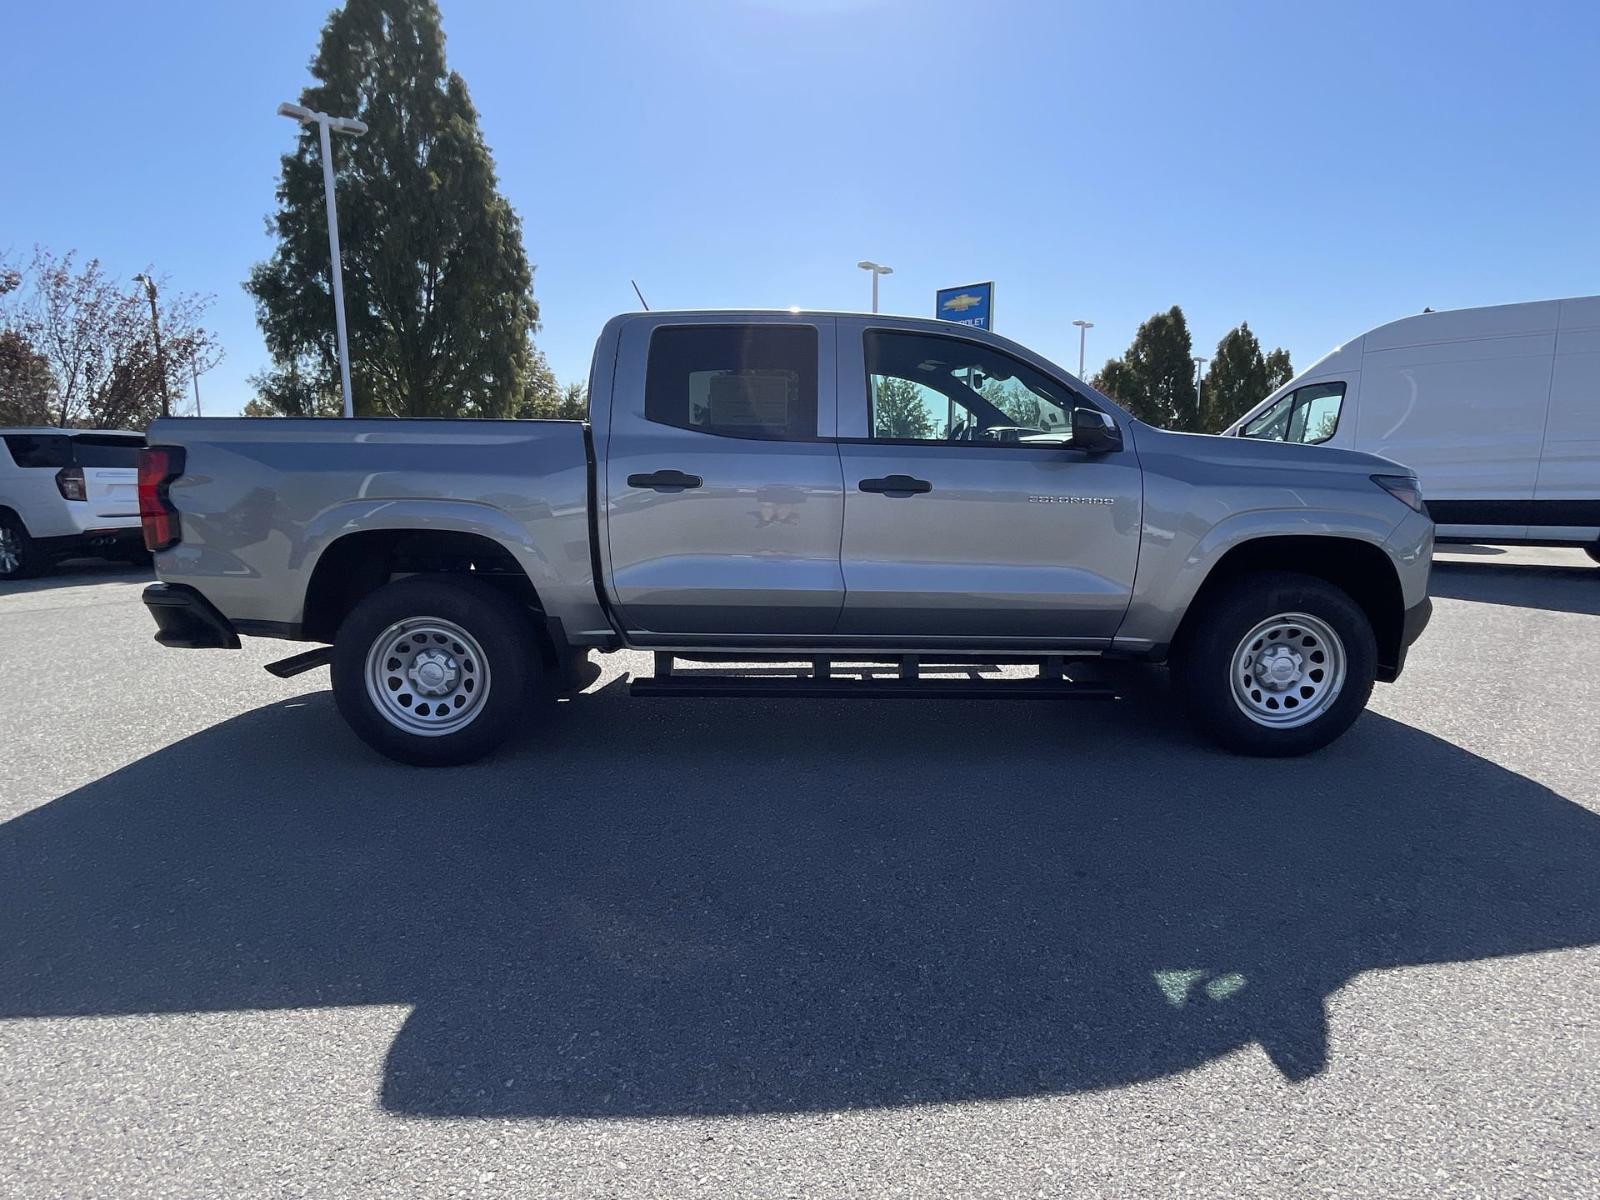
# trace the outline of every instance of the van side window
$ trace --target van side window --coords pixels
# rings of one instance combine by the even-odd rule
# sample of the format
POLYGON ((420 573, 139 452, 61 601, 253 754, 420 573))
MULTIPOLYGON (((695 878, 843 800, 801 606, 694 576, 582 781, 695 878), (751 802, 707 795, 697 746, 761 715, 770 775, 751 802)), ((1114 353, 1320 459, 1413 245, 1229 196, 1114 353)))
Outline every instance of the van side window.
POLYGON ((1317 444, 1329 440, 1337 430, 1346 385, 1342 382, 1320 382, 1305 385, 1285 395, 1243 427, 1241 434, 1246 437, 1310 444, 1317 444))
POLYGON ((746 438, 813 439, 817 437, 818 335, 815 326, 765 324, 740 326, 674 326, 657 328, 650 339, 645 392, 645 417, 650 421, 703 433, 746 438))

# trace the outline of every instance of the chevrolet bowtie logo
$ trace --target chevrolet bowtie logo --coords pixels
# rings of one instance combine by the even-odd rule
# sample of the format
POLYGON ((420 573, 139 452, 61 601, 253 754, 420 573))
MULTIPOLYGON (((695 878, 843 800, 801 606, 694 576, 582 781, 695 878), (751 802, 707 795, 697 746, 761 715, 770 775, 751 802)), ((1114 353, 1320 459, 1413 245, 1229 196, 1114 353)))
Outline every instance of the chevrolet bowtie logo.
POLYGON ((982 304, 982 296, 964 292, 943 301, 942 308, 956 312, 962 312, 982 304))

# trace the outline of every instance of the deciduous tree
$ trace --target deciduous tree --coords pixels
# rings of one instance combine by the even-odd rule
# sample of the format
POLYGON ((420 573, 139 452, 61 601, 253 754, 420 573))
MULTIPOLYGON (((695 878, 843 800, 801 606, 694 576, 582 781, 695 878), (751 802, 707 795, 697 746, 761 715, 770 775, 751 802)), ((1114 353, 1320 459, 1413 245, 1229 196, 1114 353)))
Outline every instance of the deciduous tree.
POLYGON ((925 402, 923 389, 912 381, 893 377, 884 377, 876 380, 873 410, 874 436, 878 438, 929 439, 935 437, 935 424, 925 402))
POLYGON ((91 259, 79 267, 72 252, 60 257, 38 247, 29 266, 11 277, 2 324, 10 335, 12 362, 30 387, 44 385, 43 422, 59 426, 142 429, 160 413, 164 391, 178 403, 187 395, 186 384, 191 362, 206 371, 221 358, 214 336, 201 325, 209 298, 173 291, 162 278, 157 280, 162 355, 155 354, 150 308, 144 287, 131 280, 118 284, 97 260, 91 259))

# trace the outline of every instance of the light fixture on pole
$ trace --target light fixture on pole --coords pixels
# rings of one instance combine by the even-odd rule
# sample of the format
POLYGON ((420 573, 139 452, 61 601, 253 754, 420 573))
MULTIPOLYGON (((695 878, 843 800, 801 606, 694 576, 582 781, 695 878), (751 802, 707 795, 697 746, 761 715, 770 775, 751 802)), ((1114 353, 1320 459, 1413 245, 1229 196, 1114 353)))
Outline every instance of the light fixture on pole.
POLYGON ((303 125, 317 124, 320 139, 330 251, 332 288, 335 308, 336 332, 343 398, 343 416, 353 418, 353 403, 350 377, 342 282, 342 270, 338 234, 331 138, 331 132, 357 137, 367 133, 367 124, 353 118, 333 117, 297 104, 285 102, 278 106, 278 114, 295 120, 303 125))
POLYGON ((1087 330, 1094 327, 1094 322, 1078 319, 1071 323, 1080 329, 1080 348, 1078 368, 1078 376, 1081 380, 1084 374, 1086 337, 1087 330))
POLYGON ((871 312, 875 314, 878 312, 878 284, 879 276, 893 274, 893 268, 867 260, 863 260, 857 263, 858 268, 871 272, 872 279, 871 296, 871 312))
POLYGON ((1203 367, 1210 360, 1201 356, 1194 356, 1192 360, 1196 367, 1196 413, 1203 413, 1202 395, 1203 377, 1203 367))
POLYGON ((157 288, 155 280, 142 272, 133 277, 134 281, 144 285, 150 308, 156 364, 161 383, 162 395, 162 417, 170 416, 170 396, 159 326, 157 299, 157 288))

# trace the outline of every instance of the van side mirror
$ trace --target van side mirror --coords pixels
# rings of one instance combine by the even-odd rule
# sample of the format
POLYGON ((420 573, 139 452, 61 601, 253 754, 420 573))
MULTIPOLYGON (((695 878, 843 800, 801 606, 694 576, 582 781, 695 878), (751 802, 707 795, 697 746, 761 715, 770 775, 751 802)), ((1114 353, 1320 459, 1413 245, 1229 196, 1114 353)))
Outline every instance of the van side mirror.
POLYGON ((1112 416, 1097 409, 1088 407, 1075 407, 1072 411, 1072 422, 1070 447, 1090 453, 1104 453, 1121 450, 1123 443, 1121 435, 1112 416))

